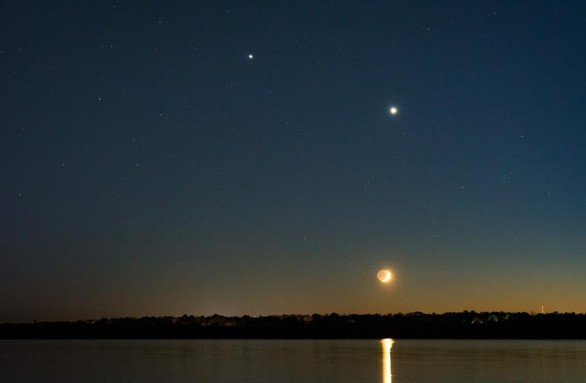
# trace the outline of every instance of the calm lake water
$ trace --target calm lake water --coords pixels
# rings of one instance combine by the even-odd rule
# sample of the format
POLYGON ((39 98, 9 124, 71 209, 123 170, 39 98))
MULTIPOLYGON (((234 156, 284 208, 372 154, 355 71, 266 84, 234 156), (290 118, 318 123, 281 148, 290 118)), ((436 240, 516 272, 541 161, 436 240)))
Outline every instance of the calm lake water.
POLYGON ((0 381, 5 382, 126 382, 380 382, 384 383, 505 382, 586 382, 586 341, 418 340, 387 340, 98 340, 0 341, 0 381))

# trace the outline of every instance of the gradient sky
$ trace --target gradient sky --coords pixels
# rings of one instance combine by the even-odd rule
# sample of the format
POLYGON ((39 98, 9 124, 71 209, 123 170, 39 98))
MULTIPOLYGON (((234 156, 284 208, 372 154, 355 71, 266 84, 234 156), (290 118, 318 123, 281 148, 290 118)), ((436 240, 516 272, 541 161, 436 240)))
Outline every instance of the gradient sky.
POLYGON ((117 316, 242 314, 437 312, 469 310, 540 311, 586 311, 586 2, 582 1, 227 1, 95 2, 1 1, 0 7, 0 321, 69 320, 117 316), (375 277, 380 267, 392 267, 397 277, 391 286, 382 286, 375 277), (388 114, 391 104, 400 108, 396 116, 388 114))

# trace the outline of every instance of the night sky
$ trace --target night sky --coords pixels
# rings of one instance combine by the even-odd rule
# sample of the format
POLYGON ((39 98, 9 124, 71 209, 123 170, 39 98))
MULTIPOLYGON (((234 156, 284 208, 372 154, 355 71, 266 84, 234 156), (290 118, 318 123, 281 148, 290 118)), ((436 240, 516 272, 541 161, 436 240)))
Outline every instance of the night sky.
POLYGON ((0 3, 0 321, 69 320, 118 316, 243 314, 437 312, 468 310, 541 311, 586 311, 586 3, 581 1, 201 1, 96 2, 8 0, 0 3), (375 274, 384 266, 395 272, 393 284, 381 285, 375 274))

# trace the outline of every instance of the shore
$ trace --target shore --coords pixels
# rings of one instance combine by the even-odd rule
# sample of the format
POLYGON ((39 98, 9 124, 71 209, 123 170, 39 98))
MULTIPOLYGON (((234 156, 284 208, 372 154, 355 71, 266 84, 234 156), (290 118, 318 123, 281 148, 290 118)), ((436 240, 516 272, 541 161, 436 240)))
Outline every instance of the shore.
POLYGON ((105 318, 94 320, 85 320, 66 322, 43 322, 12 324, 0 324, 0 339, 163 339, 218 338, 300 339, 396 338, 459 339, 586 339, 586 314, 566 313, 533 314, 527 313, 486 312, 463 311, 458 313, 430 314, 426 313, 366 314, 339 315, 335 313, 323 315, 288 315, 227 317, 219 315, 203 316, 184 315, 179 317, 105 318))

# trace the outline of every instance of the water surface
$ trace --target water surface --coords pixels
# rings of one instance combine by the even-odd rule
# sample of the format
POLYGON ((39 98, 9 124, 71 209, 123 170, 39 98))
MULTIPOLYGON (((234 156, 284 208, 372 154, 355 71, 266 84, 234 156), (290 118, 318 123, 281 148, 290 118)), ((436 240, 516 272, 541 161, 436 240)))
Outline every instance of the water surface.
POLYGON ((388 340, 64 340, 0 341, 0 375, 5 382, 262 382, 379 382, 385 383, 524 382, 586 382, 586 341, 444 340, 388 340))

